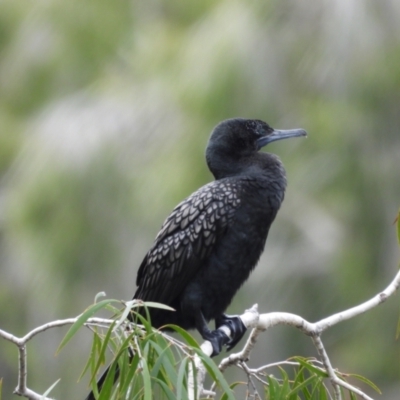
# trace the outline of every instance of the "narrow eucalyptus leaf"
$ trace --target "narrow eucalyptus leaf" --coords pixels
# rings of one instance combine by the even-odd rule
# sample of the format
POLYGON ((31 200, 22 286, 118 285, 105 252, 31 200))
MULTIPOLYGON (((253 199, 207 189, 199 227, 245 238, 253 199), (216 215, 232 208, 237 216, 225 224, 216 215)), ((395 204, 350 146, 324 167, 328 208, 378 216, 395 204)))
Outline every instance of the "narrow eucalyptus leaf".
POLYGON ((97 312, 111 303, 118 300, 107 299, 93 305, 88 308, 77 320, 70 328, 64 337, 59 346, 56 352, 57 355, 60 351, 69 341, 75 334, 85 323, 85 322, 97 312))

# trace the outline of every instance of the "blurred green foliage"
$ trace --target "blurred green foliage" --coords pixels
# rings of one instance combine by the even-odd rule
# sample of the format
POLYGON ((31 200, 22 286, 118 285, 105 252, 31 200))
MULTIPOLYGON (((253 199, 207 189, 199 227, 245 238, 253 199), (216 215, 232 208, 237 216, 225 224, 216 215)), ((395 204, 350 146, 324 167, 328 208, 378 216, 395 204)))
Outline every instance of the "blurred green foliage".
MULTIPOLYGON (((101 289, 114 298, 129 299, 134 292, 137 268, 168 212, 183 198, 211 179, 203 155, 209 132, 218 121, 235 116, 264 119, 277 128, 303 127, 310 134, 307 140, 271 145, 268 151, 278 153, 286 166, 289 184, 285 201, 272 229, 261 262, 228 311, 239 312, 257 302, 262 313, 274 310, 296 312, 312 321, 367 299, 387 285, 397 269, 398 251, 392 223, 399 205, 400 125, 399 101, 400 91, 400 7, 397 0, 381 2, 314 2, 221 0, 217 1, 48 1, 36 2, 5 0, 0 3, 0 256, 1 260, 0 299, 0 327, 18 335, 52 319, 77 315, 101 289)), ((339 369, 356 371, 378 384, 387 399, 398 399, 400 346, 395 340, 398 305, 392 300, 378 309, 326 332, 325 342, 339 369)), ((89 338, 83 335, 75 350, 53 357, 64 331, 40 337, 30 351, 30 385, 40 392, 62 377, 54 391, 56 398, 79 398, 88 388, 74 384, 83 362, 79 355, 90 350, 89 338)), ((252 363, 259 365, 297 355, 314 355, 312 345, 295 330, 280 328, 269 333, 252 363)), ((16 383, 15 352, 8 344, 0 341, 0 368, 5 396, 9 396, 16 383)))

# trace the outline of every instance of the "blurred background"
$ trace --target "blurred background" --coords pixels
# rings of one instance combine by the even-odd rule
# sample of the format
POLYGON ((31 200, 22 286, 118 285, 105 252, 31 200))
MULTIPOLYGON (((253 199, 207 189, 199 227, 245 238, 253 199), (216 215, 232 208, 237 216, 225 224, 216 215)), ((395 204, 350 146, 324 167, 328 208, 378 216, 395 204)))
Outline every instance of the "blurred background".
MULTIPOLYGON (((309 138, 274 143, 266 149, 279 155, 287 168, 288 186, 285 201, 272 228, 264 254, 258 267, 228 310, 233 315, 258 302, 260 312, 289 311, 314 321, 367 300, 388 284, 397 272, 399 255, 393 223, 400 203, 400 2, 396 0, 247 1, 243 0, 164 1, 80 0, 27 1, 2 0, 0 8, 0 328, 19 336, 43 323, 80 314, 101 290, 110 298, 130 299, 134 292, 137 269, 166 216, 178 202, 212 179, 204 161, 204 151, 211 129, 221 120, 235 116, 263 119, 278 129, 305 128, 309 138)), ((334 366, 342 371, 362 374, 382 388, 384 400, 400 398, 400 345, 395 339, 399 310, 398 296, 371 312, 330 329, 323 337, 334 366)), ((62 378, 53 393, 59 399, 82 398, 86 391, 88 378, 76 384, 90 350, 90 334, 81 333, 55 358, 55 351, 67 328, 42 333, 28 345, 29 385, 42 394, 54 381, 62 378)), ((264 334, 250 363, 254 367, 295 355, 316 356, 311 340, 291 327, 277 327, 264 334)), ((16 347, 0 339, 0 375, 3 379, 3 398, 10 399, 16 383, 17 357, 16 347)))

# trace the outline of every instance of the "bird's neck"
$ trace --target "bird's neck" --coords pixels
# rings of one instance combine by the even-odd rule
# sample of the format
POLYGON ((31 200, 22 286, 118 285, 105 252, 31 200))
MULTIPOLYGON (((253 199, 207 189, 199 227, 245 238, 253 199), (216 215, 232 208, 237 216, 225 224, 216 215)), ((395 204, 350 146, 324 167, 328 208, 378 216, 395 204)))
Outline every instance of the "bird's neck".
POLYGON ((238 159, 231 154, 220 151, 216 151, 212 152, 206 152, 206 158, 207 164, 211 172, 216 180, 225 178, 235 176, 240 174, 243 168, 242 163, 238 159))
POLYGON ((265 179, 270 180, 282 180, 286 183, 286 174, 282 163, 276 155, 268 153, 256 153, 251 155, 251 157, 245 157, 238 159, 225 155, 222 158, 214 157, 211 162, 208 158, 207 160, 209 168, 216 180, 238 176, 250 176, 261 180, 265 179))

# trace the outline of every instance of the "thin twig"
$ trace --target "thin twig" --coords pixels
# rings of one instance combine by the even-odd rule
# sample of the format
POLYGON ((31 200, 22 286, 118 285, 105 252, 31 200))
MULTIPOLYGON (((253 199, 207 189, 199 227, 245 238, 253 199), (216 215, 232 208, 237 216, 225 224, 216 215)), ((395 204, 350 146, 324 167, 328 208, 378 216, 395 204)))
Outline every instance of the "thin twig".
POLYGON ((322 341, 319 335, 311 336, 322 362, 325 367, 329 377, 332 385, 334 389, 335 395, 336 400, 341 400, 342 398, 340 388, 337 382, 337 377, 335 372, 332 366, 329 358, 322 341))

